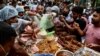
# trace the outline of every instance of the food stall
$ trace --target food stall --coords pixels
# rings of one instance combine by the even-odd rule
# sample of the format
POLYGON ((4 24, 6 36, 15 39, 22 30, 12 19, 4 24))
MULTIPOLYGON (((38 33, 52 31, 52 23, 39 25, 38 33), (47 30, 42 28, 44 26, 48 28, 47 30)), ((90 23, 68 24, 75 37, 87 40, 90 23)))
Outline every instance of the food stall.
MULTIPOLYGON (((100 56, 100 54, 97 52, 87 47, 86 46, 84 43, 79 42, 76 40, 76 36, 70 34, 69 30, 64 29, 64 25, 61 24, 61 26, 58 22, 57 25, 54 27, 56 27, 55 30, 50 32, 46 31, 47 27, 48 29, 48 25, 47 22, 49 21, 43 21, 46 20, 49 18, 50 19, 53 17, 47 17, 51 15, 45 14, 47 15, 42 18, 44 20, 39 22, 42 23, 41 26, 41 27, 40 31, 36 34, 34 34, 36 38, 34 41, 30 40, 26 42, 25 46, 23 46, 27 53, 31 56, 65 56, 63 55, 67 56, 65 55, 70 56, 89 56, 93 55, 94 56, 100 56)), ((50 27, 50 24, 49 25, 50 27)))
POLYGON ((54 31, 52 32, 47 33, 45 30, 42 30, 41 32, 37 34, 37 38, 38 37, 35 43, 32 43, 31 41, 27 43, 27 46, 25 48, 27 52, 30 56, 57 56, 61 55, 61 54, 57 54, 61 52, 62 52, 62 56, 63 55, 72 56, 92 56, 90 55, 95 56, 100 56, 99 52, 97 52, 91 49, 84 46, 84 44, 79 42, 75 41, 73 37, 75 36, 70 35, 72 36, 67 36, 64 38, 65 37, 60 37, 56 36, 54 31), (62 39, 59 39, 60 38, 62 39))

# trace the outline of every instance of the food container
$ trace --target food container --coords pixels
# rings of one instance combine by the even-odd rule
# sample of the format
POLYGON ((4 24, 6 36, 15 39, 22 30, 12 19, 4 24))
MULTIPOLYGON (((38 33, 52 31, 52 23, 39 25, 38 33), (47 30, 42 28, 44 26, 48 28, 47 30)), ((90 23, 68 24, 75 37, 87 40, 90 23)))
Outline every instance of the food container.
POLYGON ((81 48, 73 54, 75 55, 73 56, 100 56, 100 53, 97 52, 89 48, 85 47, 81 48))
POLYGON ((45 53, 41 54, 34 54, 31 56, 55 56, 53 54, 45 53))
POLYGON ((56 56, 74 56, 73 53, 67 50, 60 50, 56 52, 55 55, 56 56))

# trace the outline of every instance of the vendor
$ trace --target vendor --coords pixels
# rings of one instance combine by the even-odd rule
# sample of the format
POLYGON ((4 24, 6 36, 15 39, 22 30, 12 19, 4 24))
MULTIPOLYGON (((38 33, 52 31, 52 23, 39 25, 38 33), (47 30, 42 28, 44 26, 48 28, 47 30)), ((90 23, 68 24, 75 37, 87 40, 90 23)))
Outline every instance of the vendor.
POLYGON ((0 21, 2 21, 9 24, 10 26, 12 23, 16 23, 17 21, 18 12, 17 11, 13 6, 5 6, 2 10, 1 8, 0 15, 0 21))
POLYGON ((3 22, 0 22, 0 56, 7 56, 12 48, 14 44, 14 41, 17 35, 15 31, 12 27, 7 24, 3 22))
MULTIPOLYGON (((1 21, 11 26, 12 23, 17 23, 18 22, 17 18, 18 14, 17 10, 12 6, 5 6, 2 10, 1 8, 0 15, 0 21, 1 21)), ((24 56, 29 56, 27 54, 19 44, 14 43, 13 49, 11 50, 13 50, 11 54, 11 56, 15 56, 18 55, 22 56, 24 53, 25 55, 24 56), (17 55, 12 55, 12 54, 16 54, 17 55), (19 53, 20 54, 18 54, 18 53, 19 53)), ((7 34, 11 33, 9 32, 5 33, 7 34)), ((13 34, 12 32, 11 35, 13 34)), ((8 31, 8 30, 7 29, 7 31, 8 31)), ((6 35, 5 34, 5 36, 6 36, 6 35)), ((8 37, 8 36, 7 35, 7 37, 8 37)), ((15 40, 16 40, 16 39, 15 38, 15 40)), ((0 54, 0 56, 1 56, 1 55, 0 54)))

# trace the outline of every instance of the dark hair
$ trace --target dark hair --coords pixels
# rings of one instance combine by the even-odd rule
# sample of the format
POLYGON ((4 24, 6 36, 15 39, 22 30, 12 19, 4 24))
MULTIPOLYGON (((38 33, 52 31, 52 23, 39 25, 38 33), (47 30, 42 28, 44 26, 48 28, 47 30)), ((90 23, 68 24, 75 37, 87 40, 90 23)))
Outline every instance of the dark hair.
POLYGON ((3 45, 8 42, 12 40, 13 37, 14 39, 17 35, 14 29, 9 25, 3 22, 0 22, 0 44, 3 45))
POLYGON ((68 5, 72 2, 69 1, 65 1, 62 3, 68 5))
POLYGON ((50 1, 46 3, 47 8, 48 6, 52 7, 52 2, 50 1))
POLYGON ((22 1, 22 5, 25 5, 26 3, 26 1, 22 1))
POLYGON ((97 11, 95 12, 100 13, 100 7, 98 7, 93 11, 97 11))
POLYGON ((16 7, 16 5, 17 1, 13 1, 11 2, 12 6, 16 7))
POLYGON ((24 9, 30 9, 30 7, 29 6, 25 6, 24 9))
POLYGON ((43 6, 44 8, 44 5, 40 4, 38 4, 36 9, 40 8, 39 7, 39 6, 43 6))
POLYGON ((83 9, 84 8, 77 6, 73 8, 72 7, 72 12, 74 12, 82 15, 83 13, 83 9))

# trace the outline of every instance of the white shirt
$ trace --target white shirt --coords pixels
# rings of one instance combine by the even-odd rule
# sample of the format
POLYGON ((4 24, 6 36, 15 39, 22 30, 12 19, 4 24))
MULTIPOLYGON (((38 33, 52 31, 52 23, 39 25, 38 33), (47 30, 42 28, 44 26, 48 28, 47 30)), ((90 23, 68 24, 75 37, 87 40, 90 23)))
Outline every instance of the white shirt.
POLYGON ((17 23, 13 23, 11 26, 15 29, 18 34, 20 27, 22 27, 22 24, 27 24, 31 22, 23 19, 18 19, 18 22, 17 23))
POLYGON ((90 15, 88 18, 89 24, 93 23, 92 22, 93 15, 90 15))

